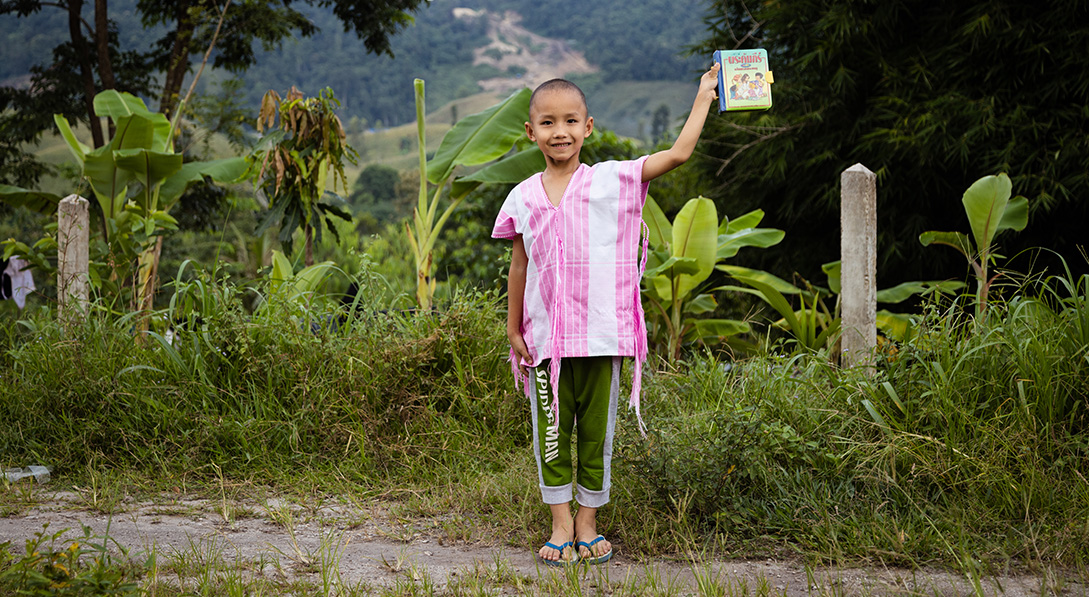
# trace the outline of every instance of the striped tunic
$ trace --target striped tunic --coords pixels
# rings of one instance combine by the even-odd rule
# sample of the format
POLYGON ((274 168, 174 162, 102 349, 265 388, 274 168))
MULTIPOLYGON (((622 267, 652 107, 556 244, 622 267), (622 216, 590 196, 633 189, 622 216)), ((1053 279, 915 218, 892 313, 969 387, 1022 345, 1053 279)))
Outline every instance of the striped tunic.
POLYGON ((608 356, 635 356, 635 371, 631 403, 638 410, 641 366, 647 354, 645 320, 640 298, 640 284, 645 256, 641 264, 639 249, 643 235, 642 210, 649 185, 640 181, 644 157, 633 161, 609 161, 590 166, 582 164, 572 176, 558 207, 551 205, 539 173, 522 182, 508 195, 495 222, 492 237, 510 239, 521 234, 528 258, 521 332, 533 361, 523 365, 534 367, 551 358, 553 387, 557 387, 559 362, 564 357, 608 356))

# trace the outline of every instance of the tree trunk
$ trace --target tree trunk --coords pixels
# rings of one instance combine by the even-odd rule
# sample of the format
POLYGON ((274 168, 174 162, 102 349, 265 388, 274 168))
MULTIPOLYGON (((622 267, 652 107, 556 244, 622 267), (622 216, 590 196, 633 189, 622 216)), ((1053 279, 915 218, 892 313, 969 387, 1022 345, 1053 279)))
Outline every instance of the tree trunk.
POLYGON ((92 65, 90 61, 90 49, 81 29, 81 15, 83 0, 70 0, 68 4, 68 21, 70 37, 77 56, 80 71, 80 75, 84 88, 84 99, 92 135, 93 143, 96 148, 103 146, 105 142, 100 121, 94 113, 93 100, 97 92, 92 65))
POLYGON ((98 62, 98 70, 103 89, 116 89, 116 82, 112 67, 109 51, 108 6, 108 0, 95 0, 95 39, 98 62))
MULTIPOLYGON (((109 53, 108 0, 95 0, 95 45, 97 53, 98 71, 103 89, 116 89, 116 82, 109 53)), ((107 123, 111 139, 115 132, 115 124, 111 118, 107 123)))
POLYGON ((163 91, 159 111, 169 118, 177 105, 182 85, 189 66, 189 48, 195 29, 195 25, 192 17, 189 12, 190 2, 186 0, 177 2, 176 9, 177 28, 168 67, 166 71, 163 91))

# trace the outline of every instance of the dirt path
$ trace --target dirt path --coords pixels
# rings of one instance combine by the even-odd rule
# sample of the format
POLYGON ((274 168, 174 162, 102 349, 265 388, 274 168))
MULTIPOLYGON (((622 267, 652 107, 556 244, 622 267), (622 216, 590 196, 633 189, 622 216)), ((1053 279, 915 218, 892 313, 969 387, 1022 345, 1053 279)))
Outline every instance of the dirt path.
MULTIPOLYGON (((36 491, 28 506, 0 520, 0 543, 10 540, 17 551, 47 523, 49 534, 69 527, 64 539, 75 540, 83 535, 82 526, 87 524, 95 535, 108 537, 133 553, 155 550, 162 568, 172 561, 205 562, 217 560, 253 574, 282 579, 307 578, 318 583, 323 562, 334 564, 343 582, 378 587, 409 583, 430 585, 438 595, 460 581, 485 578, 494 594, 522 594, 527 589, 546 594, 556 570, 537 566, 531 550, 459 541, 449 519, 399 520, 386 505, 300 504, 273 499, 261 502, 191 499, 171 496, 140 502, 129 500, 110 505, 112 516, 90 511, 88 494, 36 491)), ((801 563, 766 561, 716 561, 697 566, 677 561, 637 562, 625 556, 621 547, 612 562, 584 571, 581 582, 588 590, 619 594, 693 594, 700 579, 734 587, 734 594, 813 595, 875 595, 894 594, 963 595, 972 593, 971 584, 961 575, 935 571, 912 571, 882 568, 817 570, 808 574, 801 563)), ((1008 576, 985 581, 985 594, 1023 596, 1046 594, 1056 586, 1040 577, 1008 576)), ((1057 588, 1062 595, 1086 595, 1088 586, 1067 581, 1057 588)))
POLYGON ((454 17, 464 19, 487 19, 489 44, 474 50, 474 65, 491 65, 502 73, 514 68, 521 74, 514 76, 503 76, 477 81, 485 91, 506 93, 527 86, 533 88, 550 78, 597 72, 598 68, 590 63, 582 53, 573 49, 567 41, 537 35, 521 26, 521 15, 509 11, 502 13, 462 8, 454 10, 454 17))

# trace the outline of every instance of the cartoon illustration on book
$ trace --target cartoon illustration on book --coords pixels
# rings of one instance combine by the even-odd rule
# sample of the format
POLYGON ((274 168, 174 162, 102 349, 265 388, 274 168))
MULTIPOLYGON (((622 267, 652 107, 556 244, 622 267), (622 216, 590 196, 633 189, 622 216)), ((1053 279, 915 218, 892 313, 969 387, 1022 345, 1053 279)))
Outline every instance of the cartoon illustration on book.
POLYGON ((716 51, 713 59, 721 65, 719 73, 719 95, 720 111, 766 109, 771 107, 772 102, 770 85, 774 82, 771 72, 768 68, 767 52, 763 49, 751 50, 716 51))

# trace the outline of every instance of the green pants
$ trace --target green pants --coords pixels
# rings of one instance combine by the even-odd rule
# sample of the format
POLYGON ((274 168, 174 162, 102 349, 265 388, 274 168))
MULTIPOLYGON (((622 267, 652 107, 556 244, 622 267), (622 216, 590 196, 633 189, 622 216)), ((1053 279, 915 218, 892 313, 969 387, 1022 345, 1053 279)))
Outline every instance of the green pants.
POLYGON ((601 357, 575 357, 562 359, 559 380, 559 416, 557 421, 552 407, 553 399, 549 377, 549 361, 545 360, 532 371, 532 415, 534 446, 542 498, 546 504, 561 504, 571 501, 573 479, 572 436, 574 431, 578 458, 577 485, 577 501, 583 506, 599 508, 609 501, 612 447, 615 427, 622 357, 605 356, 601 357))

